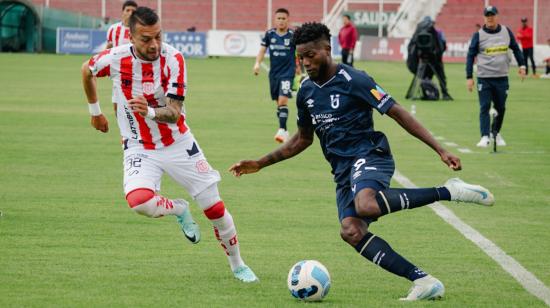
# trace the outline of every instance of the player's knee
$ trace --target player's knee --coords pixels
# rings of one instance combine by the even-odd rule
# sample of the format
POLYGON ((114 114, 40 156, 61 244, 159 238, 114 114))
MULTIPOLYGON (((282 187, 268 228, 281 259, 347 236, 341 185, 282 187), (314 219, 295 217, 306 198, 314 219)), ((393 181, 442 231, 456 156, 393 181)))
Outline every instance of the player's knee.
POLYGON ((373 189, 371 193, 371 191, 365 193, 364 194, 362 190, 356 197, 354 201, 355 201, 355 205, 357 214, 362 217, 376 218, 380 216, 380 209, 377 201, 375 197, 376 192, 373 189))
POLYGON ((195 200, 202 210, 204 211, 212 207, 221 201, 221 200, 217 186, 217 184, 213 184, 195 196, 195 200))
POLYGON ((224 202, 220 200, 221 201, 219 201, 208 208, 204 210, 204 213, 207 218, 211 220, 219 219, 219 218, 223 217, 225 213, 225 209, 224 202))
POLYGON ((130 192, 126 195, 126 199, 130 208, 131 208, 137 213, 147 216, 151 217, 155 214, 150 210, 155 208, 147 205, 154 198, 155 194, 151 189, 145 188, 140 188, 134 190, 130 192))
POLYGON ((359 224, 355 223, 346 223, 342 222, 341 228, 340 231, 340 235, 343 240, 352 246, 356 246, 360 241, 363 238, 364 234, 362 227, 359 224))

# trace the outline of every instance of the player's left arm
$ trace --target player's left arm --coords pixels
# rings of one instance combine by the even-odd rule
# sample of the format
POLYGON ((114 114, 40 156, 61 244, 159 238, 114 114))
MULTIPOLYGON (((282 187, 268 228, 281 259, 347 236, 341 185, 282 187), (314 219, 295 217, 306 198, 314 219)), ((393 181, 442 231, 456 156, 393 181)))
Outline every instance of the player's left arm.
POLYGON ((461 170, 461 163, 459 158, 442 147, 422 124, 413 117, 410 113, 397 103, 394 103, 386 113, 389 116, 393 119, 409 133, 425 143, 440 155, 442 161, 455 171, 461 170))
POLYGON ((179 120, 183 106, 183 99, 178 99, 170 97, 166 97, 167 101, 166 106, 162 107, 153 108, 149 106, 147 100, 142 96, 131 98, 128 102, 129 107, 134 111, 138 112, 142 116, 154 120, 158 122, 169 123, 175 123, 179 120))

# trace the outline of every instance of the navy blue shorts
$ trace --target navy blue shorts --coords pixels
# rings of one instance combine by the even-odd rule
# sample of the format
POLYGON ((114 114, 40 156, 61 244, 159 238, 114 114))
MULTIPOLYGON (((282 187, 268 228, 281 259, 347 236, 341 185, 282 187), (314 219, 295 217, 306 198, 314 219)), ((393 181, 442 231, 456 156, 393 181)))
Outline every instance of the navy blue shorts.
POLYGON ((292 99, 292 84, 295 77, 275 77, 269 76, 271 99, 277 101, 279 96, 285 96, 292 99))
POLYGON ((338 175, 342 180, 337 183, 336 190, 336 197, 338 213, 340 222, 347 217, 356 217, 362 219, 369 224, 377 220, 359 216, 356 211, 354 202, 355 194, 361 190, 366 188, 370 188, 379 191, 389 188, 391 179, 395 170, 395 166, 393 158, 391 154, 371 154, 364 156, 360 156, 351 161, 351 164, 343 174, 338 175))

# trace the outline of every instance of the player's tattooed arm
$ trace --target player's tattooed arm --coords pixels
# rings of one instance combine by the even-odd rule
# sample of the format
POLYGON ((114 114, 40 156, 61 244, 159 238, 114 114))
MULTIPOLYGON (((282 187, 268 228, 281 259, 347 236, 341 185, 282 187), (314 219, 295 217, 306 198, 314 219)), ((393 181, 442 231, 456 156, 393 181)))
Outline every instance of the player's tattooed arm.
POLYGON ((155 108, 155 115, 154 120, 159 122, 172 123, 176 123, 181 115, 181 111, 183 107, 183 100, 180 100, 167 97, 167 103, 165 107, 155 108))
POLYGON ((302 152, 313 143, 313 139, 314 131, 313 127, 299 127, 297 133, 294 134, 289 140, 276 150, 272 152, 261 158, 258 162, 261 168, 268 166, 287 159, 292 157, 302 152))
POLYGON ((168 97, 167 100, 166 106, 162 107, 153 108, 149 107, 146 99, 142 96, 138 96, 128 100, 128 105, 133 111, 138 112, 141 116, 150 118, 158 122, 171 123, 176 123, 181 115, 181 111, 183 107, 183 99, 176 99, 168 97))

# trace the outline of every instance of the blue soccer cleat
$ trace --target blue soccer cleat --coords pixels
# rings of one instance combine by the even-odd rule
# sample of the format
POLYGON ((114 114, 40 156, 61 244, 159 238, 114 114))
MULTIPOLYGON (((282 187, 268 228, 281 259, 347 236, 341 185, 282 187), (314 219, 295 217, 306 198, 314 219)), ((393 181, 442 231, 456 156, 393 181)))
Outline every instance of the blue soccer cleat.
POLYGON ((414 280, 414 284, 412 288, 411 288, 407 297, 399 299, 402 301, 433 300, 442 298, 445 292, 445 288, 443 284, 436 278, 428 274, 427 276, 414 280))
POLYGON ((237 268, 233 271, 234 277, 243 282, 249 283, 254 282, 258 282, 259 280, 258 278, 252 270, 246 265, 242 265, 237 268))
POLYGON ((187 205, 186 209, 182 215, 177 217, 177 221, 179 224, 184 235, 191 243, 196 244, 200 241, 201 238, 200 229, 197 223, 194 221, 190 211, 188 202, 182 199, 177 199, 173 202, 185 203, 187 205))

